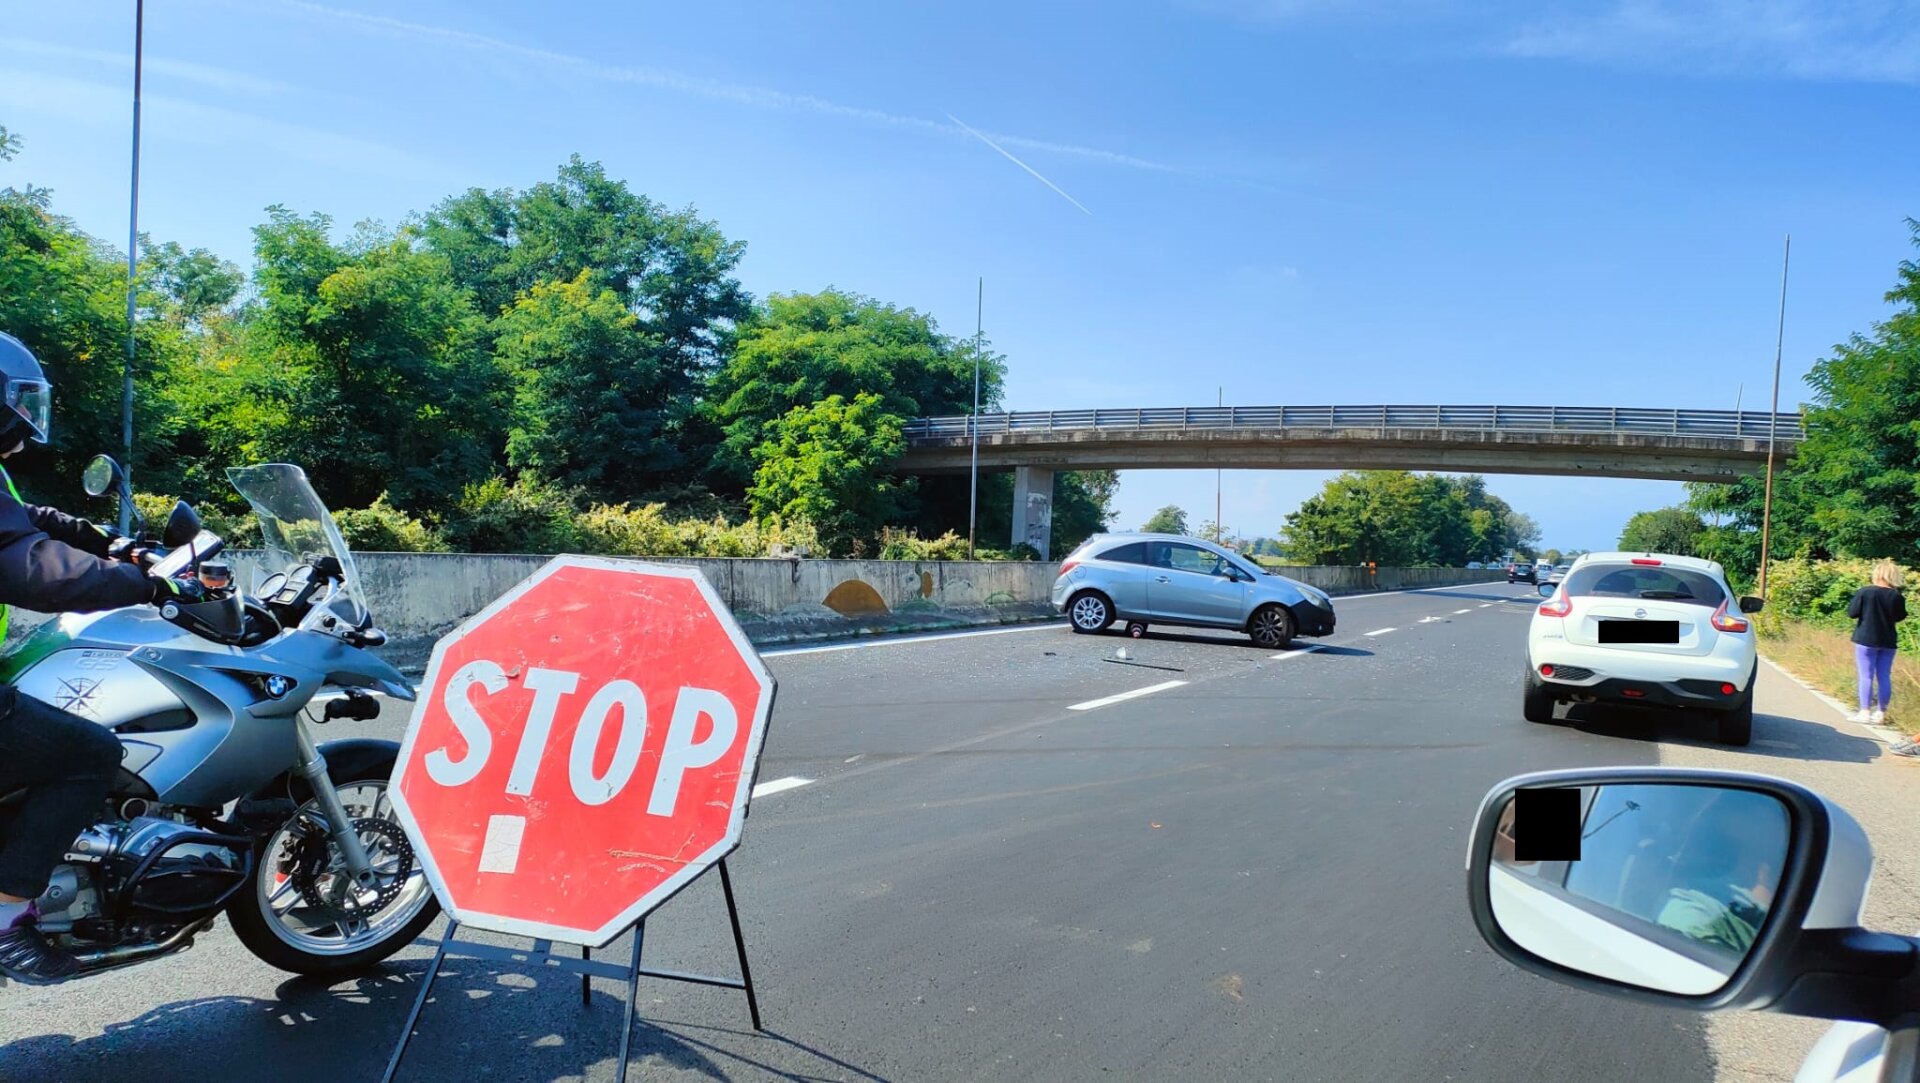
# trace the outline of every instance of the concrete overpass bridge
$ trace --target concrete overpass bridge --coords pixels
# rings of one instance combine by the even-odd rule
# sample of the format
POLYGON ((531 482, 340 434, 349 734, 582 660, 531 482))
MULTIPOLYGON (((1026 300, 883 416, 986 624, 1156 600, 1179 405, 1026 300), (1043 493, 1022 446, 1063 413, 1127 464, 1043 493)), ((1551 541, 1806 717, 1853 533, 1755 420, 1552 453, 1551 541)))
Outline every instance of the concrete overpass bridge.
POLYGON ((1805 438, 1801 415, 1737 411, 1551 406, 1359 405, 1351 406, 1219 407, 1035 411, 917 419, 906 426, 908 448, 897 469, 906 474, 967 472, 977 431, 980 469, 1016 471, 1012 540, 1048 552, 1052 474, 1061 470, 1178 468, 1271 469, 1397 469, 1729 482, 1763 471, 1770 439, 1784 458, 1805 438))

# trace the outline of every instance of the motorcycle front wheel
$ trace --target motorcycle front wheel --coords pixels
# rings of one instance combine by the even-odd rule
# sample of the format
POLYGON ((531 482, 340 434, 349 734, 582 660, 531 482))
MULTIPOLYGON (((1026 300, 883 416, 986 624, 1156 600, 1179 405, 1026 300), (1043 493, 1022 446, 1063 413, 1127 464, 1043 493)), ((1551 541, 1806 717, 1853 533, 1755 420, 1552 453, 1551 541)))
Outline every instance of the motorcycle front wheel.
POLYGON ((254 955, 277 968, 305 975, 326 976, 365 969, 412 943, 440 911, 418 858, 407 843, 386 791, 393 764, 390 759, 329 772, 341 801, 356 824, 378 880, 372 889, 354 885, 337 848, 327 835, 325 816, 315 798, 306 801, 274 831, 258 854, 253 881, 237 893, 227 910, 235 934, 254 955))

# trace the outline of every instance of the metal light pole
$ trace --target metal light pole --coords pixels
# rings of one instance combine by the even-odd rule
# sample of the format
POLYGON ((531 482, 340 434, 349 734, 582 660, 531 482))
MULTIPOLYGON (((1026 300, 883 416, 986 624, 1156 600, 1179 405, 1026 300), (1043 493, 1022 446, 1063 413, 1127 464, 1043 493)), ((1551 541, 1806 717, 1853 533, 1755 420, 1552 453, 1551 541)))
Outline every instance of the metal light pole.
MULTIPOLYGON (((1215 535, 1214 540, 1216 544, 1225 545, 1225 535, 1221 517, 1221 495, 1222 473, 1221 469, 1216 468, 1216 516, 1214 521, 1215 535)), ((1217 390, 1217 407, 1224 405, 1224 389, 1221 385, 1217 390)))
MULTIPOLYGON (((136 28, 134 48, 134 73, 132 119, 132 141, 126 311, 127 333, 122 392, 122 422, 123 468, 131 473, 133 466, 133 416, 136 342, 135 337, 138 233, 137 222, 139 180, 144 6, 144 0, 136 0, 136 28)), ((122 501, 119 513, 119 529, 123 534, 130 531, 132 509, 127 501, 122 501)))
POLYGON ((1776 355, 1773 378, 1772 402, 1769 424, 1765 485, 1763 500, 1763 523, 1760 555, 1758 588, 1763 602, 1768 596, 1768 567, 1770 560, 1770 517, 1773 486, 1779 391, 1791 239, 1789 234, 1786 238, 1783 256, 1782 281, 1776 344, 1776 355))
POLYGON ((976 330, 974 367, 973 405, 969 424, 971 447, 968 559, 974 559, 977 509, 978 470, 978 416, 980 405, 981 357, 983 326, 984 279, 982 275, 977 284, 976 330))

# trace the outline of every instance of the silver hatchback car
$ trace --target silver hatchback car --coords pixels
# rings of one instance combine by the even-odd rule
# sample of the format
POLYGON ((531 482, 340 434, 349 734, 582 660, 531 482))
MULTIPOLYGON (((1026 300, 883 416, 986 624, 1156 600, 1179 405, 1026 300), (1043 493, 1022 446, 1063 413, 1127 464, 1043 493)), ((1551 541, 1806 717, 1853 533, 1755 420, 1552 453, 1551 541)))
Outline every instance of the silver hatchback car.
POLYGON ((1315 587, 1267 571, 1227 548, 1199 539, 1166 534, 1122 533, 1093 536, 1065 559, 1051 593, 1052 606, 1068 616, 1076 632, 1088 634, 1100 632, 1116 621, 1244 630, 1262 648, 1283 649, 1297 636, 1324 636, 1334 632, 1335 615, 1329 596, 1315 587))

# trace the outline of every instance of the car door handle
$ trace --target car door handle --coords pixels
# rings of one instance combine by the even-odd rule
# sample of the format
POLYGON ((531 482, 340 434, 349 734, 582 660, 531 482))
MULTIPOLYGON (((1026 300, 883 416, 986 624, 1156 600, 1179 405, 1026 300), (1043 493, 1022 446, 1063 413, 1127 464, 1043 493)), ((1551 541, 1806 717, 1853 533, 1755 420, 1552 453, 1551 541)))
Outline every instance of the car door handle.
POLYGON ((1161 583, 1166 583, 1170 582, 1170 577, 1163 575, 1155 577, 1155 581, 1161 583))

